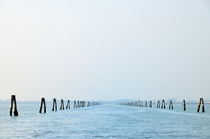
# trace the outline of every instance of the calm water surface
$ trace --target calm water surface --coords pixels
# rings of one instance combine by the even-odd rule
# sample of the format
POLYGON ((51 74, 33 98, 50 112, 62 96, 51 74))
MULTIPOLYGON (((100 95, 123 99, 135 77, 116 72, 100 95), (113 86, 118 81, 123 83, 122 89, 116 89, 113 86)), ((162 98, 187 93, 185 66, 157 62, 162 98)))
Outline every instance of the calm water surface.
POLYGON ((19 117, 9 117, 9 102, 0 102, 0 138, 72 138, 86 139, 97 138, 103 138, 120 139, 127 138, 131 139, 135 138, 156 139, 168 139, 172 138, 189 139, 197 138, 204 139, 210 139, 210 108, 208 104, 206 107, 206 113, 197 113, 196 111, 197 105, 192 104, 187 106, 187 112, 183 112, 182 109, 181 104, 176 104, 174 110, 164 110, 153 108, 144 108, 113 104, 105 104, 84 108, 80 108, 54 112, 51 111, 51 102, 47 102, 47 114, 38 114, 39 106, 38 102, 18 102, 19 117))

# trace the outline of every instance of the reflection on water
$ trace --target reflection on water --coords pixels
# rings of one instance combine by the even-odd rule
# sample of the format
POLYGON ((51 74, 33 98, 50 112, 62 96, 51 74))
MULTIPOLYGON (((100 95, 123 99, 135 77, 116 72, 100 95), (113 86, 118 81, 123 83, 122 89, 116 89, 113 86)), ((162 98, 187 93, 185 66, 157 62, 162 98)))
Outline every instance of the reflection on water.
POLYGON ((187 112, 183 112, 182 104, 174 104, 174 110, 165 110, 153 108, 144 108, 112 104, 107 104, 89 107, 53 112, 51 110, 51 103, 47 102, 47 114, 38 114, 39 106, 39 102, 18 102, 19 117, 9 117, 9 103, 0 103, 0 137, 3 138, 74 138, 137 138, 167 138, 165 139, 174 138, 181 138, 185 139, 200 138, 210 138, 210 108, 208 104, 206 107, 206 113, 196 113, 197 105, 193 104, 187 104, 187 112))

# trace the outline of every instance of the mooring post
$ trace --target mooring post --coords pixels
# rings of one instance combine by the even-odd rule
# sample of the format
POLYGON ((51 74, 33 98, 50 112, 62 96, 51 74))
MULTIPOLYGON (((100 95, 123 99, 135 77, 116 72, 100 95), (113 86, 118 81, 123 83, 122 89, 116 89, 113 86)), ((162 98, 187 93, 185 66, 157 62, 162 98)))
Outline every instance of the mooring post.
POLYGON ((160 108, 160 100, 158 100, 157 103, 157 108, 160 108))
POLYGON ((10 112, 10 116, 12 116, 13 106, 14 103, 14 113, 13 111, 14 116, 18 116, 17 105, 16 101, 16 97, 17 96, 13 95, 11 97, 11 103, 10 112))
POLYGON ((76 101, 74 101, 74 108, 76 108, 76 101))
POLYGON ((202 112, 205 112, 204 100, 205 99, 201 98, 200 99, 198 106, 197 112, 200 112, 200 107, 202 104, 202 112))
POLYGON ((149 106, 151 109, 152 107, 152 101, 150 101, 149 106))
POLYGON ((164 99, 162 100, 161 109, 165 109, 166 108, 165 105, 165 100, 164 99))
POLYGON ((70 109, 70 100, 68 100, 66 107, 66 109, 70 109))
POLYGON ((46 105, 45 98, 41 98, 41 103, 39 113, 42 113, 42 109, 44 106, 44 113, 46 113, 46 105))
POLYGON ((60 110, 64 110, 64 103, 63 99, 61 99, 61 103, 60 110))
POLYGON ((57 111, 57 105, 56 98, 54 98, 53 101, 53 106, 52 111, 57 111))
POLYGON ((80 106, 79 104, 81 103, 78 101, 77 102, 77 108, 81 107, 80 106))
POLYGON ((184 98, 183 103, 184 111, 186 111, 186 102, 184 98))
POLYGON ((169 109, 173 109, 173 104, 172 100, 170 100, 169 107, 169 109))
POLYGON ((145 101, 145 107, 148 107, 147 101, 145 101))

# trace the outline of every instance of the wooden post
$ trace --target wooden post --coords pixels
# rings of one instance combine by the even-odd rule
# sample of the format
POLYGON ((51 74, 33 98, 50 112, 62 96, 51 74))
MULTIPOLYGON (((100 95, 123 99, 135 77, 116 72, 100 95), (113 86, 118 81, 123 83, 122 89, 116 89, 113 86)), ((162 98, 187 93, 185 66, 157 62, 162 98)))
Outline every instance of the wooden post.
POLYGON ((148 107, 147 101, 145 101, 145 107, 148 107))
POLYGON ((12 116, 13 106, 13 102, 14 104, 14 116, 18 116, 17 105, 16 101, 16 97, 17 96, 13 95, 11 97, 11 103, 10 112, 10 116, 12 116))
POLYGON ((77 108, 81 107, 80 106, 80 102, 78 100, 77 102, 77 108))
POLYGON ((152 107, 152 101, 150 101, 149 106, 151 109, 152 107))
POLYGON ((198 105, 197 113, 198 112, 200 112, 200 107, 202 104, 202 112, 205 112, 204 101, 203 97, 202 99, 201 97, 198 105))
POLYGON ((39 113, 42 113, 42 109, 44 105, 44 113, 46 113, 46 105, 45 98, 41 98, 41 103, 39 113))
POLYGON ((90 102, 88 100, 87 105, 88 108, 90 106, 90 102))
POLYGON ((173 109, 173 104, 172 100, 170 100, 169 107, 169 109, 173 109))
POLYGON ((66 107, 66 109, 70 109, 70 100, 68 100, 66 107))
POLYGON ((53 101, 53 106, 52 111, 57 111, 57 105, 56 98, 54 98, 53 101))
POLYGON ((61 103, 60 110, 64 110, 64 103, 63 99, 61 99, 61 103))
POLYGON ((162 100, 161 109, 165 109, 166 108, 165 105, 165 100, 162 100))
POLYGON ((186 111, 186 102, 184 98, 183 103, 184 111, 186 111))
POLYGON ((76 108, 76 101, 74 101, 74 108, 76 108))
POLYGON ((160 108, 160 100, 158 100, 157 103, 157 108, 160 108))

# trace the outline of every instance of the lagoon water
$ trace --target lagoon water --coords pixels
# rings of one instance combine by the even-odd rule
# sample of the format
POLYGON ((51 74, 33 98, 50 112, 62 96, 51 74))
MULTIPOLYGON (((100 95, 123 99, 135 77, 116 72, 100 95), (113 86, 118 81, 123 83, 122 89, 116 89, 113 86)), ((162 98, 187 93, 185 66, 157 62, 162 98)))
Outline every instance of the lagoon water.
POLYGON ((39 102, 18 102, 19 117, 9 117, 9 102, 0 102, 0 139, 9 138, 73 138, 86 139, 99 138, 110 139, 133 139, 137 138, 154 139, 168 139, 172 138, 187 139, 210 139, 210 106, 206 104, 206 113, 197 113, 196 111, 197 105, 193 104, 187 104, 187 112, 183 112, 181 104, 174 104, 174 110, 165 110, 154 108, 145 108, 114 104, 105 104, 94 106, 67 110, 54 112, 51 111, 52 102, 47 102, 47 114, 38 114, 39 106, 39 102))

